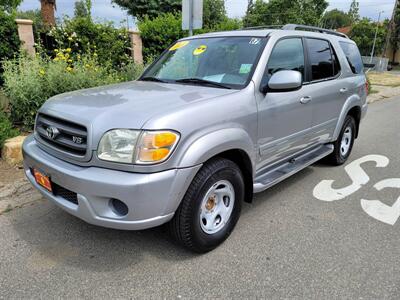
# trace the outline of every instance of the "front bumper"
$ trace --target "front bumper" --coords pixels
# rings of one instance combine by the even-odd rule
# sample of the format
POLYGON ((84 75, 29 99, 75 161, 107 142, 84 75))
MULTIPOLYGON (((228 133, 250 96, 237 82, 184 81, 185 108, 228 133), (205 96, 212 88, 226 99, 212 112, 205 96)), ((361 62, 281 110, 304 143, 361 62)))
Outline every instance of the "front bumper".
POLYGON ((83 167, 66 162, 48 154, 40 148, 34 138, 30 135, 23 144, 23 150, 25 174, 34 187, 40 191, 43 196, 71 214, 91 224, 117 229, 130 230, 138 230, 158 226, 170 220, 178 206, 192 180, 202 165, 189 168, 168 170, 163 172, 146 174, 142 173, 132 173, 95 167, 83 167), (64 188, 77 194, 78 204, 73 203, 62 197, 57 196, 38 185, 31 172, 32 167, 51 177, 52 182, 64 188), (111 199, 118 199, 127 205, 128 213, 123 216, 117 214, 110 204, 111 199))

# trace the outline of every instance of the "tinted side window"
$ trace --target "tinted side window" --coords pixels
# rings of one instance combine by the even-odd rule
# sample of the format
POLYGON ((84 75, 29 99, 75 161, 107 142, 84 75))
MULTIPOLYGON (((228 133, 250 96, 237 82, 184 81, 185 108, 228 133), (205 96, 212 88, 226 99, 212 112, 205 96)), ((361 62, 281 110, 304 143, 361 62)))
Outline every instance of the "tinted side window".
POLYGON ((358 47, 354 44, 349 43, 345 42, 339 42, 342 49, 345 54, 346 57, 351 69, 354 74, 361 74, 363 71, 363 64, 361 56, 358 47))
POLYGON ((309 56, 310 66, 311 64, 312 81, 326 79, 335 76, 338 72, 339 65, 337 63, 337 58, 333 55, 330 44, 328 41, 316 39, 307 39, 307 44, 309 56))
POLYGON ((268 62, 267 68, 267 72, 268 78, 273 74, 279 71, 284 70, 293 70, 298 71, 302 74, 304 79, 305 66, 304 53, 302 38, 291 38, 289 39, 284 39, 278 42, 275 46, 272 52, 268 62))

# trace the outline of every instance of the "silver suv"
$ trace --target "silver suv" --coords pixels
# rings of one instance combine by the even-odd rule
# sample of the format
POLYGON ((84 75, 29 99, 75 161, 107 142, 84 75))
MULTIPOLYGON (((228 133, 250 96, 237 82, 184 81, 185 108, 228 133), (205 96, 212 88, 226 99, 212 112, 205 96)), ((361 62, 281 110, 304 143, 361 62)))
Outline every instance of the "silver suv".
POLYGON ((54 97, 46 102, 38 112, 34 134, 27 138, 23 146, 25 173, 32 184, 47 198, 71 214, 95 225, 126 230, 139 230, 167 223, 171 233, 179 243, 194 251, 201 252, 210 251, 224 241, 232 231, 239 218, 242 202, 251 202, 253 193, 261 192, 302 169, 323 158, 335 165, 343 164, 349 156, 355 139, 358 135, 360 122, 367 110, 367 84, 359 51, 355 43, 342 34, 318 28, 287 24, 280 30, 254 29, 206 34, 180 40, 168 48, 144 73, 139 80, 115 85, 72 92, 54 97))

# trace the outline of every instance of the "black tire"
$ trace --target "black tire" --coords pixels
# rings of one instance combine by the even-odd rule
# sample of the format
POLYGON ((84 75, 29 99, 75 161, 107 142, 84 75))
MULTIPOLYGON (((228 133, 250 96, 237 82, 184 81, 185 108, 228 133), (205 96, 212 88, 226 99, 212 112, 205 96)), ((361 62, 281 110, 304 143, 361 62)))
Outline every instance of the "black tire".
POLYGON ((244 199, 245 191, 243 176, 238 166, 232 161, 222 158, 214 158, 206 163, 195 176, 173 218, 168 224, 169 231, 173 238, 181 245, 192 251, 199 253, 204 253, 212 250, 222 243, 230 234, 233 230, 239 218, 241 210, 241 205, 244 199), (233 209, 228 220, 219 231, 212 234, 205 233, 200 224, 200 213, 203 199, 215 183, 222 180, 230 181, 234 191, 234 196, 233 209))
POLYGON ((333 144, 334 148, 334 151, 327 157, 326 161, 331 164, 336 166, 344 164, 347 160, 351 153, 353 147, 356 134, 356 124, 354 119, 352 116, 348 115, 345 119, 344 123, 338 138, 333 144), (351 137, 350 146, 348 150, 345 154, 342 153, 341 148, 341 143, 344 135, 347 128, 351 128, 351 137))

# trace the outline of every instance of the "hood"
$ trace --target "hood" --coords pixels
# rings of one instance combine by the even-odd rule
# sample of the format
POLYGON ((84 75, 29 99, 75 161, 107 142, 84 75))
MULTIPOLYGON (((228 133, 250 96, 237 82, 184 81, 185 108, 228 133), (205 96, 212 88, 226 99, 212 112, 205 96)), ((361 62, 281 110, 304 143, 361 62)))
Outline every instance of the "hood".
POLYGON ((173 110, 185 105, 235 92, 235 90, 223 89, 190 85, 137 81, 71 92, 56 96, 48 100, 41 108, 40 112, 86 126, 91 133, 94 140, 110 129, 119 128, 141 129, 147 120, 157 114, 173 110))

